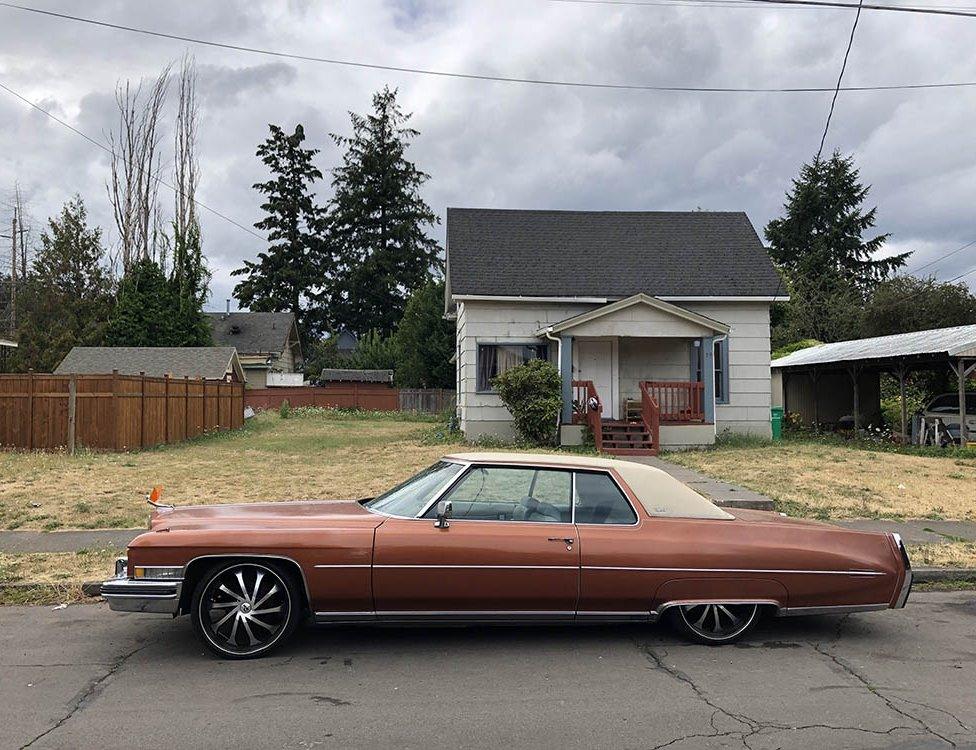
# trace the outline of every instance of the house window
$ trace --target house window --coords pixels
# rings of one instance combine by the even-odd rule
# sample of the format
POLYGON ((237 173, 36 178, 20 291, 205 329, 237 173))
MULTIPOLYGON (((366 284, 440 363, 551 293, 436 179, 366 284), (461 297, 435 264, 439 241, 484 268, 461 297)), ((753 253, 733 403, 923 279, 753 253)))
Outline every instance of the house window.
POLYGON ((548 359, 548 344, 478 344, 477 391, 493 391, 492 380, 499 375, 514 367, 536 359, 548 359))
MULTIPOLYGON (((729 354, 728 337, 714 342, 714 366, 715 382, 714 387, 716 404, 729 404, 729 354)), ((692 349, 693 376, 695 381, 702 381, 702 370, 703 364, 699 342, 695 342, 692 349)))

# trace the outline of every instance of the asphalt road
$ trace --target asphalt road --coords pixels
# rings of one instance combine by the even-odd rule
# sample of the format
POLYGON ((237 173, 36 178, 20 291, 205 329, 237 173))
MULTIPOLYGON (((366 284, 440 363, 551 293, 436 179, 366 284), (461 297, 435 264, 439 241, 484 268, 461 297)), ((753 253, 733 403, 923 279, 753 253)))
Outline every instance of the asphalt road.
POLYGON ((906 610, 836 617, 787 618, 765 622, 745 645, 715 648, 684 644, 665 627, 413 629, 322 629, 302 631, 278 656, 251 662, 222 662, 203 653, 186 620, 111 613, 105 605, 0 608, 0 748, 301 748, 645 748, 921 748, 976 747, 976 592, 914 594, 906 610))

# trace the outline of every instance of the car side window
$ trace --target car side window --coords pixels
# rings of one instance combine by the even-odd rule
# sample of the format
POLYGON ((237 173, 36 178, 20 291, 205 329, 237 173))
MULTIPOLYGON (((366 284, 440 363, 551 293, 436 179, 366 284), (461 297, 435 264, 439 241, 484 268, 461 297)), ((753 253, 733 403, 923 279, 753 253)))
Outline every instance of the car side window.
MULTIPOLYGON (((508 467, 474 467, 441 499, 451 501, 453 519, 569 523, 571 519, 572 471, 508 467)), ((437 508, 431 508, 425 516, 435 517, 437 508)))
POLYGON ((633 524, 638 521, 633 509, 619 488, 609 475, 602 473, 577 472, 576 476, 575 491, 575 523, 586 524, 633 524))

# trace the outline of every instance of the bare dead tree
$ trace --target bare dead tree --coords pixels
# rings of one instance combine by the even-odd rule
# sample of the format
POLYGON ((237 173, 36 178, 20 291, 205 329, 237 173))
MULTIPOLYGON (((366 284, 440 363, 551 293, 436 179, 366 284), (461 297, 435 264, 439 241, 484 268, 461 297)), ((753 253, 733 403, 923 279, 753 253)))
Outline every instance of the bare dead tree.
POLYGON ((168 65, 145 92, 141 83, 133 89, 129 81, 118 84, 116 91, 116 100, 119 112, 117 131, 110 134, 109 139, 112 152, 111 179, 107 187, 120 240, 120 256, 123 274, 137 260, 144 258, 155 258, 160 245, 159 227, 156 218, 157 212, 160 164, 159 147, 160 142, 159 123, 169 84, 171 66, 168 65))
POLYGON ((194 58, 187 53, 183 58, 178 76, 178 104, 176 121, 174 154, 175 162, 175 207, 174 232, 177 237, 185 239, 192 228, 197 226, 197 220, 195 198, 199 177, 199 170, 196 158, 196 149, 198 118, 198 108, 196 96, 196 85, 197 77, 194 58))

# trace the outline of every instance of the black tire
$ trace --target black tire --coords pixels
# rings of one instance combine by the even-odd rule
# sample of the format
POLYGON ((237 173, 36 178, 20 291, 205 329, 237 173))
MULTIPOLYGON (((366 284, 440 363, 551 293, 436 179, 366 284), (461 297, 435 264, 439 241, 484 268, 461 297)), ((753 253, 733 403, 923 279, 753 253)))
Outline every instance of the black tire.
POLYGON ((302 617, 303 601, 298 585, 290 571, 275 562, 254 560, 219 563, 207 571, 198 582, 193 592, 190 615, 195 632, 207 648, 220 657, 228 659, 249 659, 265 656, 288 639, 302 617))
POLYGON ((704 604, 678 605, 667 610, 672 623, 687 639, 702 644, 716 646, 732 643, 745 637, 756 625, 761 617, 762 608, 756 604, 702 603, 704 604))

